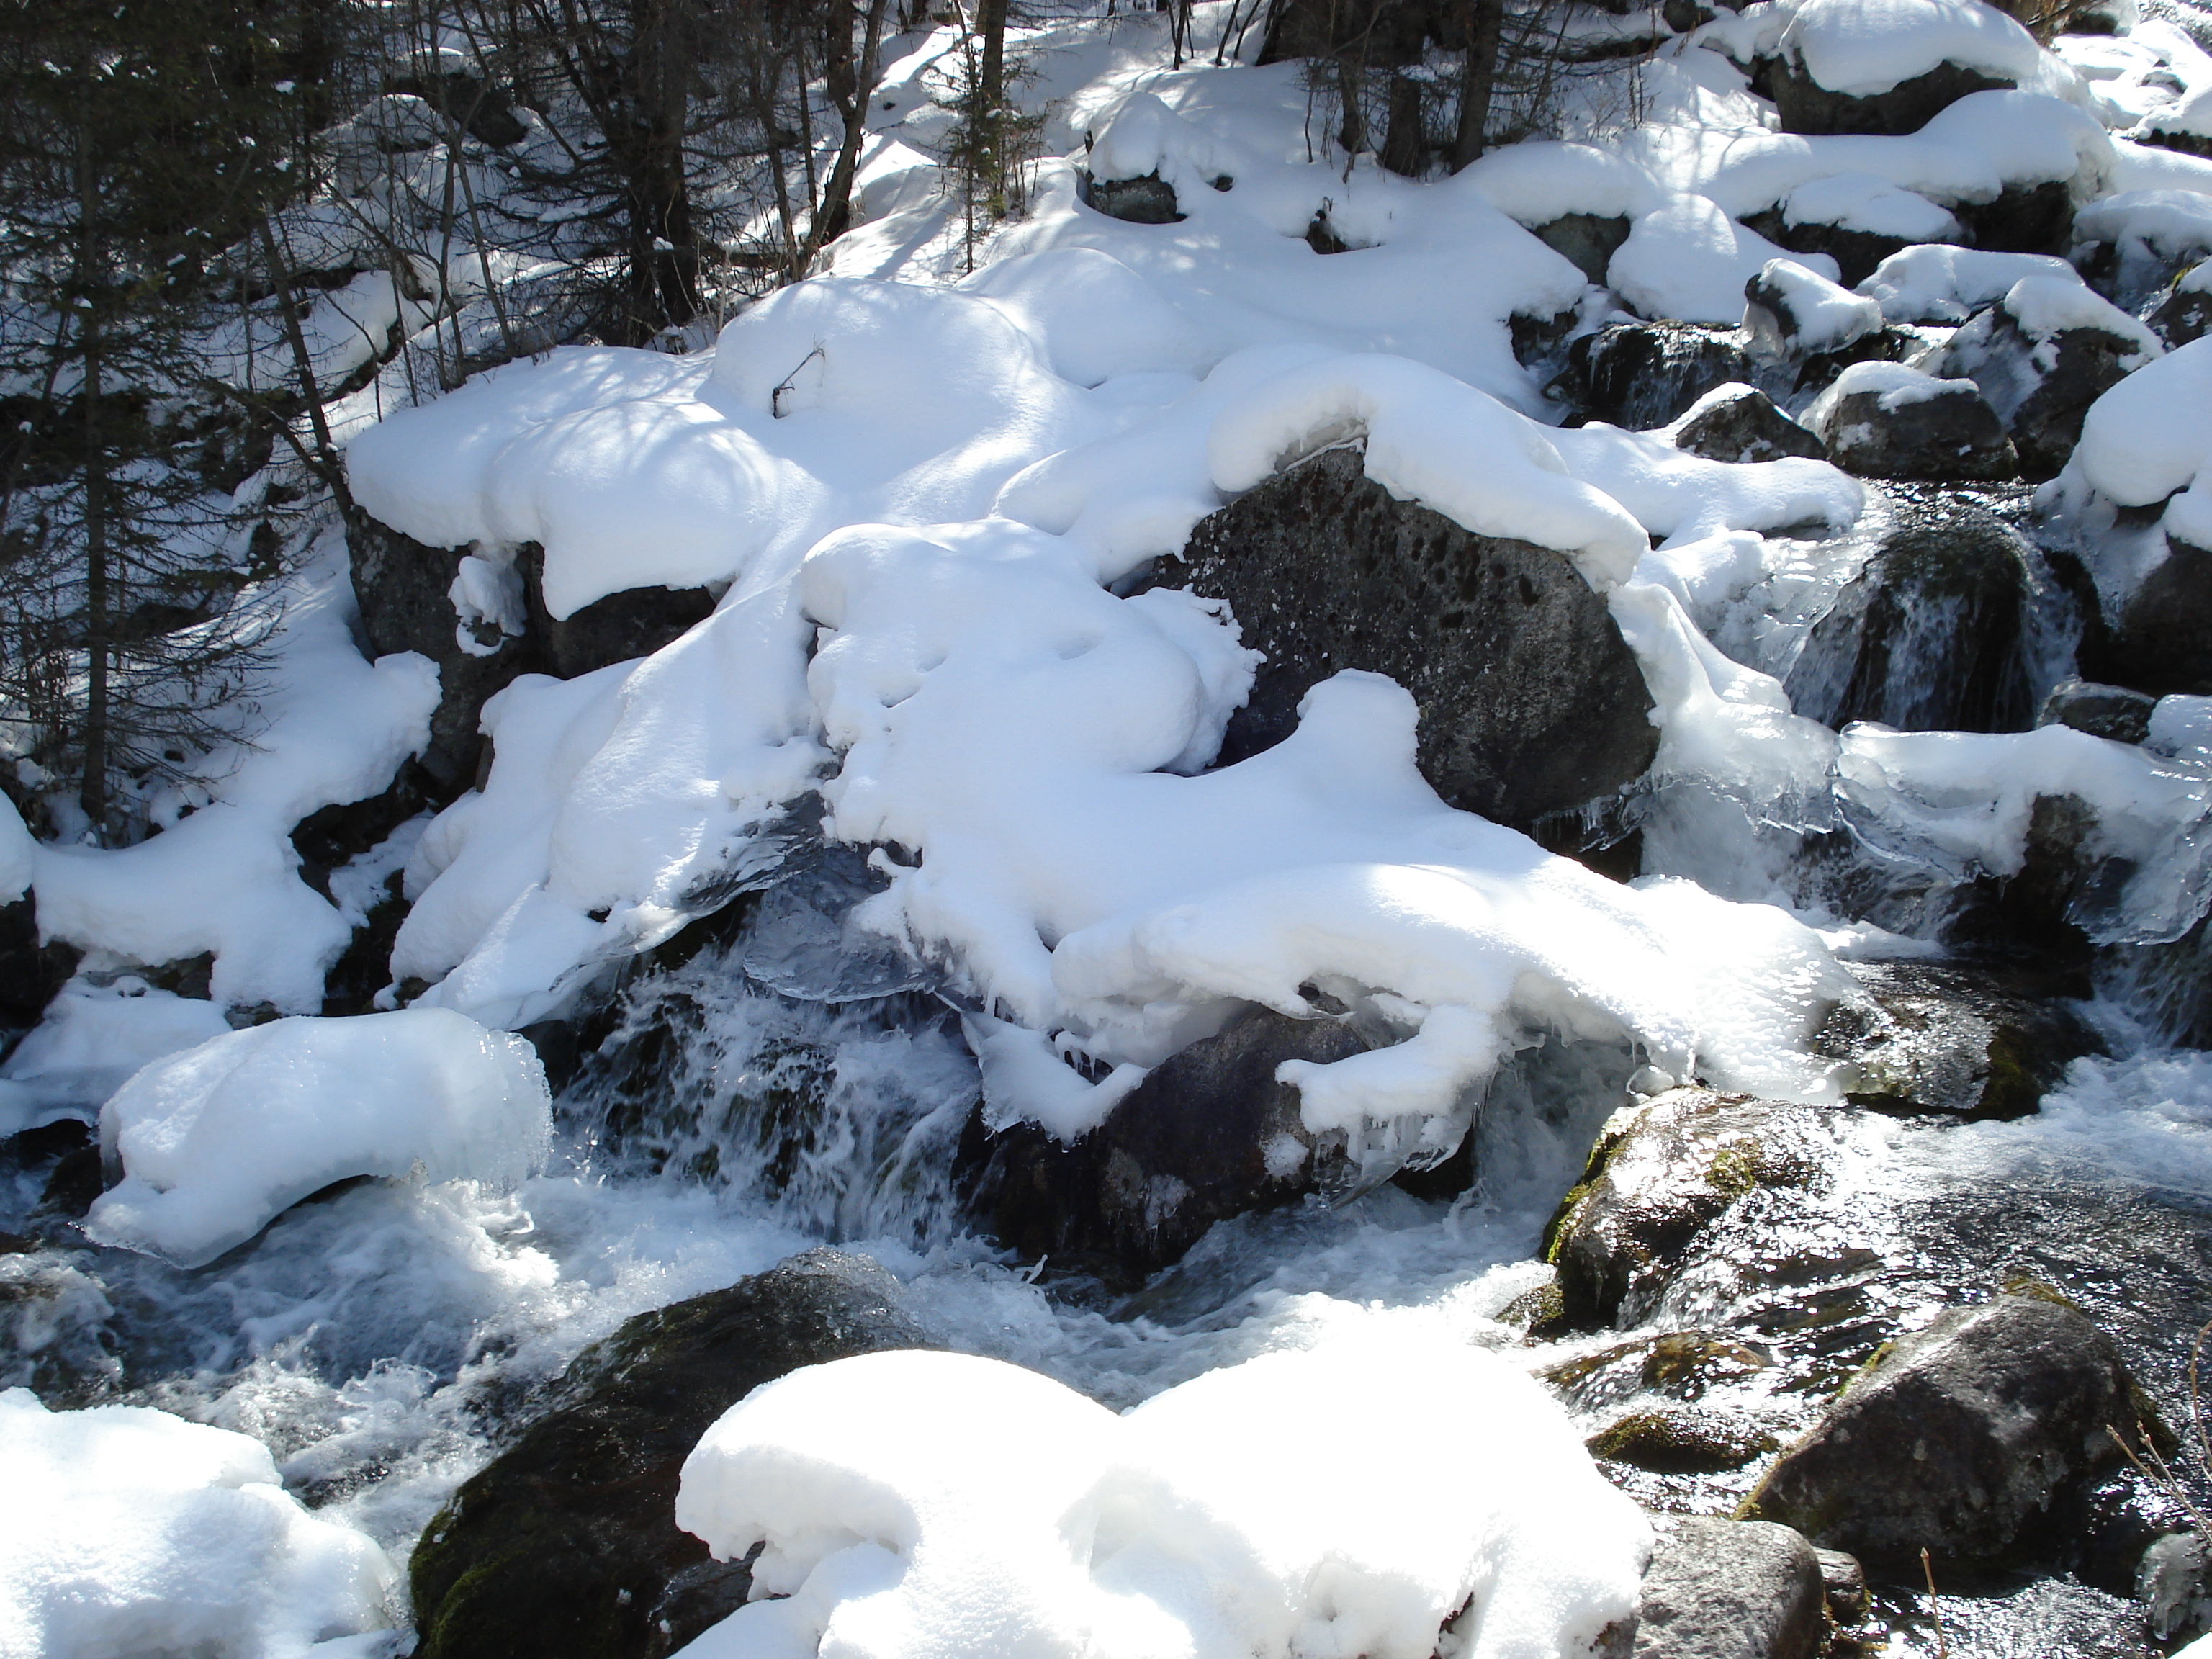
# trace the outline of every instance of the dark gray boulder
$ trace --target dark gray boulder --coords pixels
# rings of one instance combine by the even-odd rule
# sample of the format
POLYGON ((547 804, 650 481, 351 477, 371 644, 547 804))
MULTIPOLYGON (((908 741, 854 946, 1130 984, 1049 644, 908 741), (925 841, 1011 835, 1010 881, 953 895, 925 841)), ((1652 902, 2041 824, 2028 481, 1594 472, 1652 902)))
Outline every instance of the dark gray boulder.
POLYGON ((871 1260, 818 1248, 727 1288, 637 1316, 576 1358, 554 1389, 550 1405, 498 1458, 466 1481, 428 1526, 409 1563, 421 1659, 641 1659, 674 1650, 742 1604, 750 1580, 740 1565, 712 1566, 704 1542, 677 1528, 672 1513, 682 1463, 708 1425, 756 1388, 800 1367, 860 1353, 931 1345, 899 1303, 896 1282, 871 1260))
POLYGON ((1686 411, 1701 398, 1721 385, 1753 380, 1755 371, 1737 331, 1673 321, 1612 324, 1572 342, 1563 374, 1547 388, 1547 395, 1564 400, 1583 417, 1641 431, 1664 427, 1686 411))
POLYGON ((1247 642, 1267 655, 1247 704, 1231 718, 1221 756, 1224 763, 1268 748, 1295 730, 1297 704, 1314 684, 1346 668, 1385 673, 1409 690, 1419 707, 1419 757, 1423 775, 1450 804, 1516 827, 1613 792, 1641 775, 1657 750, 1650 692, 1604 602, 1561 554, 1517 539, 1478 536, 1422 505, 1400 501, 1365 476, 1360 453, 1342 447, 1320 453, 1267 480, 1195 527, 1179 562, 1162 561, 1158 577, 1229 602, 1247 642))
POLYGON ((1574 264, 1593 284, 1604 286, 1612 257, 1626 240, 1632 227, 1627 216, 1570 213, 1529 228, 1534 235, 1574 264))
POLYGON ((1733 463, 1764 462, 1790 456, 1826 459, 1826 448, 1811 432, 1785 414, 1765 392, 1747 385, 1729 385, 1709 392, 1668 433, 1677 448, 1707 459, 1733 463))
POLYGON ((2089 405, 2149 356, 2154 345, 2125 314, 2113 313, 2110 325, 2054 328, 2014 317, 2003 301, 1959 328, 1948 344, 1941 371, 1946 377, 1972 380, 2007 429, 2025 477, 2042 480, 2059 471, 2074 449, 2089 405))
POLYGON ((1640 1589, 1636 1659, 1811 1659, 1820 1651, 1826 1634, 1821 1564, 1806 1539, 1786 1526, 1696 1516, 1675 1522, 1660 1534, 1640 1589))
POLYGON ((2070 1001, 2039 994, 2047 988, 2021 975, 1961 964, 1902 962, 1852 964, 1868 994, 1835 1007, 1812 1041, 1814 1051, 1853 1063, 1856 1072, 1846 1091, 1852 1103, 1895 1111, 1943 1112, 1972 1119, 2014 1119, 2033 1113, 2075 1058, 2106 1053, 2106 1043, 2070 1001))
POLYGON ((1083 203, 1104 216, 1133 223, 1163 224, 1180 222, 1186 216, 1179 210, 1176 190, 1155 172, 1133 179, 1099 180, 1085 172, 1079 174, 1079 194, 1083 203))
POLYGON ((450 596, 462 554, 421 544, 358 511, 348 520, 347 534, 352 581, 370 655, 416 651, 437 665, 441 696, 430 720, 430 742, 418 761, 436 790, 449 796, 466 789, 476 778, 483 741, 477 726, 483 702, 522 672, 542 672, 546 665, 537 642, 524 636, 501 635, 465 649, 457 634, 461 620, 450 596))
POLYGON ((2150 718, 2159 699, 2148 694, 2119 686, 2070 679, 2057 684, 2047 695, 2037 715, 2036 726, 2060 725, 2109 740, 2140 745, 2148 735, 2150 718))
POLYGON ((518 548, 514 562, 523 578, 529 633, 538 641, 551 672, 562 678, 573 678, 601 667, 647 655, 674 641, 714 611, 715 596, 705 588, 639 587, 603 596, 564 618, 552 618, 543 599, 543 550, 533 543, 518 548))
POLYGON ((1975 92, 2010 88, 2014 84, 1947 61, 1881 94, 1863 96, 1835 92, 1820 85, 1794 57, 1759 58, 1753 67, 1753 89, 1775 103, 1782 131, 1806 135, 1844 134, 1905 135, 1917 132, 1928 121, 1960 99, 1975 92))
POLYGON ((1588 1439, 1585 1445, 1594 1457, 1659 1474, 1692 1474, 1721 1473, 1739 1468, 1778 1450, 1781 1444, 1771 1431, 1738 1415, 1694 1407, 1670 1405, 1627 1413, 1588 1439))
POLYGON ((1906 480, 1989 481, 2014 477, 2020 466, 2013 446, 1997 414, 1971 381, 1939 380, 1886 363, 1875 376, 1847 371, 1828 389, 1809 422, 1835 464, 1861 477, 1906 480))
POLYGON ((1809 1109, 1686 1086, 1614 1114, 1594 1147, 1582 1181, 1566 1194, 1544 1235, 1544 1255, 1557 1270, 1561 1321, 1571 1327, 1632 1326, 1650 1314, 1692 1243, 1730 1205, 1762 1188, 1818 1188, 1827 1182, 1834 1152, 1809 1109))
POLYGON ((2037 576, 2028 548, 2011 528, 1984 509, 1957 500, 1901 493, 1893 497, 1893 523, 1861 574, 1843 587, 1810 631, 1784 682, 1796 711, 1838 729, 1852 721, 1874 721, 1903 731, 2016 732, 2029 727, 2033 710, 2037 576))
POLYGON ((975 1120, 960 1153, 972 1206, 1002 1243, 1093 1272, 1110 1283, 1133 1283, 1180 1259, 1216 1221, 1290 1203, 1349 1173, 1340 1146, 1320 1145, 1301 1121, 1297 1090, 1276 1079, 1276 1067, 1290 1059, 1327 1064, 1361 1052, 1369 1045, 1348 1024, 1332 1018, 1299 1020, 1255 1006, 1160 1065, 1092 1131, 1070 1146, 1026 1122, 990 1135, 975 1120))
POLYGON ((2105 678, 2156 696, 2173 694, 2212 695, 2212 553, 2169 536, 2167 556, 2144 578, 2112 620, 2111 649, 2096 665, 2105 678))
POLYGON ((1978 1306, 1948 1310, 1923 1330, 1897 1340, 1850 1383, 1819 1423, 1779 1459, 1745 1503, 1741 1514, 1795 1527, 1816 1543, 1880 1562, 1915 1559, 1923 1547, 1954 1562, 1996 1561, 2024 1544, 2063 1487, 2122 1460, 2106 1426, 2131 1435, 2154 1415, 2130 1377, 2111 1339, 2081 1312, 2054 1296, 2005 1292, 1978 1306))

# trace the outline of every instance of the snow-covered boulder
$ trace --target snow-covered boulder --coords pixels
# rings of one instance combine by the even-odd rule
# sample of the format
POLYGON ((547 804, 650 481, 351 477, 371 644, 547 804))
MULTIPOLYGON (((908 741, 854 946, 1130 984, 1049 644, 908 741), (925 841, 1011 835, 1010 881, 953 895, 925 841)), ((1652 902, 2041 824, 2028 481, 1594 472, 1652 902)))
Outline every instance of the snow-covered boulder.
POLYGON ((2185 344, 2203 336, 2212 326, 2212 260, 2197 263, 2177 279, 2148 322, 2169 348, 2185 344))
POLYGON ((2044 53, 2026 27, 1982 0, 1780 0, 1762 24, 1779 35, 1759 61, 1753 85, 1776 103, 1784 131, 1808 134, 1904 134, 1916 131, 1946 107, 1973 92, 2031 85, 2043 70, 2044 53))
POLYGON ((1249 699, 1230 720, 1222 754, 1232 761, 1273 745, 1297 727, 1298 707, 1314 685, 1346 668, 1389 675, 1412 690, 1421 708, 1420 756, 1424 774, 1449 803, 1515 827, 1613 792, 1642 774, 1657 747, 1650 693, 1602 599, 1565 557, 1520 538, 1475 535, 1431 508, 1401 500, 1365 476, 1358 452, 1328 451, 1265 482, 1195 528, 1181 557, 1192 591, 1227 603, 1246 643, 1267 653, 1249 699))
POLYGON ((2005 425, 2027 476, 2044 478, 2058 471, 2073 449, 2089 405, 2126 375, 2162 353, 2163 346, 2147 327, 2075 279, 2033 275, 2016 283, 1998 302, 1953 335, 1941 365, 1944 376, 1973 380, 2005 425))
POLYGON ((2018 459, 1995 410, 1971 380, 1941 379, 1892 362, 1866 362, 1846 368, 1808 411, 1807 422, 1825 444, 1834 464, 1860 476, 1903 479, 1961 480, 2008 478, 2018 471, 2018 459))
POLYGON ((295 1659, 315 1644, 386 1626, 385 1599, 397 1575, 381 1549, 364 1534, 312 1515, 284 1489, 269 1450, 245 1435, 193 1423, 149 1407, 116 1406, 51 1413, 26 1389, 0 1395, 0 1652, 46 1659, 114 1659, 117 1655, 207 1653, 228 1659, 295 1659))
POLYGON ((1825 447, 1812 433, 1786 415, 1765 392, 1748 385, 1731 383, 1706 394, 1664 433, 1679 449, 1704 459, 1735 464, 1756 463, 1789 457, 1826 459, 1825 447))
POLYGON ((1746 217, 1747 226, 1795 253, 1823 255, 1836 261, 1844 284, 1858 285, 1887 259, 1916 245, 1954 241, 1961 231, 1952 210, 1877 173, 1845 173, 1821 176, 1796 188, 1777 205, 1746 217))
POLYGON ((1838 353, 1881 331, 1886 325, 1881 306, 1875 301, 1850 291, 1795 260, 1772 259, 1746 284, 1744 326, 1757 353, 1777 359, 1838 353))
POLYGON ((802 1370, 753 1394, 711 1427, 685 1464, 676 1517, 726 1560, 760 1545, 753 1601, 684 1650, 690 1659, 999 1653, 1133 1659, 1165 1653, 1361 1653, 1376 1659, 1427 1659, 1443 1644, 1470 1659, 1594 1651, 1631 1621, 1651 1534, 1640 1510, 1599 1476, 1565 1412, 1509 1359, 1453 1340, 1414 1333, 1377 1316, 1369 1328, 1313 1349, 1272 1352, 1180 1384, 1121 1416, 1046 1377, 993 1359, 926 1352, 868 1355, 802 1370), (1419 1425, 1417 1444, 1310 1455, 1317 1426, 1350 1422, 1419 1425))
POLYGON ((2079 274, 2065 260, 2053 256, 1990 251, 1937 243, 1910 247, 1887 258, 1857 286, 1857 291, 1876 301, 1890 323, 1960 324, 1999 300, 2022 280, 2036 276, 2080 284, 2079 274))
POLYGON ((191 1267, 247 1241, 289 1206, 335 1182, 364 1175, 515 1185, 541 1164, 550 1136, 550 1097, 543 1068, 528 1042, 443 1009, 421 1009, 344 1018, 294 1018, 222 1035, 138 1072, 101 1109, 102 1150, 122 1167, 123 1179, 94 1204, 85 1225, 101 1242, 154 1252, 191 1267))
MULTIPOLYGON (((1218 1219, 1292 1202, 1333 1182, 1347 1190, 1360 1173, 1335 1138, 1322 1143, 1301 1121, 1298 1091, 1278 1073, 1285 1064, 1327 1065, 1363 1052, 1370 1046, 1346 1021, 1328 1018, 1300 1021, 1255 1007, 1148 1073, 1090 1133, 1069 1139, 1031 1122, 1003 1123, 969 1155, 978 1162, 974 1200, 1002 1243, 1066 1266, 1079 1264, 1109 1282, 1136 1283, 1178 1259, 1218 1219)), ((1006 1050, 1026 1042, 1040 1065, 1060 1064, 1031 1032, 972 1020, 970 1036, 986 1056, 986 1075, 1018 1058, 1006 1050)), ((1430 1148, 1431 1162, 1455 1148, 1430 1148)))

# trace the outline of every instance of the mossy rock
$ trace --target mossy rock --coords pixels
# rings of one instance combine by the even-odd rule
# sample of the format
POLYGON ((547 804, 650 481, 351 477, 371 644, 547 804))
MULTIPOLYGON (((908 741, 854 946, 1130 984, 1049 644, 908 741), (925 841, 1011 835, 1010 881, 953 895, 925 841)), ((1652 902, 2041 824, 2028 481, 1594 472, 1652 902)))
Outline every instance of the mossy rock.
POLYGON ((1721 1417, 1709 1413, 1668 1408, 1635 1412, 1623 1417, 1585 1442, 1592 1456, 1660 1474, 1717 1474, 1736 1469, 1780 1449, 1781 1442, 1772 1432, 1756 1425, 1721 1417))

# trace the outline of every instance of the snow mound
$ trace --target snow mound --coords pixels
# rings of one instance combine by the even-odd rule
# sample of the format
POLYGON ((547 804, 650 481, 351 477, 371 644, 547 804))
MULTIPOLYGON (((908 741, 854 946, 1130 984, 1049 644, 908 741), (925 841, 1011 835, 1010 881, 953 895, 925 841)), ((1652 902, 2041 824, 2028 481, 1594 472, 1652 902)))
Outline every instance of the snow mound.
POLYGON ((125 975, 103 987, 74 980, 55 996, 35 1026, 0 1065, 0 1137, 65 1117, 88 1115, 143 1066, 228 1033, 231 1028, 216 1005, 152 988, 135 975, 125 975))
POLYGON ((1790 351, 1820 353, 1835 350, 1881 328, 1884 319, 1878 303, 1845 289, 1795 259, 1780 258, 1769 261, 1759 273, 1758 283, 1779 302, 1795 331, 1785 339, 1774 337, 1760 306, 1747 305, 1744 324, 1757 343, 1772 356, 1790 351))
POLYGON ((125 1178, 96 1201, 85 1224, 94 1237, 196 1267, 250 1239, 287 1207, 334 1182, 364 1175, 516 1184, 542 1163, 550 1138, 550 1094, 535 1052, 525 1039, 486 1030, 448 1010, 416 1009, 349 1018, 293 1018, 229 1033, 141 1071, 107 1102, 100 1115, 103 1149, 121 1161, 125 1178))
POLYGON ((1607 280, 1626 303, 1644 317, 1734 325, 1742 319, 1745 287, 1771 260, 1795 258, 1804 267, 1832 282, 1840 273, 1833 258, 1820 254, 1793 255, 1729 218, 1717 204, 1705 197, 1684 195, 1638 218, 1608 265, 1607 280))
POLYGON ((690 1659, 801 1659, 818 1654, 928 1659, 987 1652, 1105 1659, 1358 1653, 1380 1659, 1429 1659, 1443 1641, 1470 1659, 1534 1659, 1589 1650, 1608 1626, 1632 1613, 1650 1533, 1639 1510, 1599 1477, 1567 1417, 1532 1380, 1495 1355, 1443 1340, 1383 1333, 1379 1339, 1267 1354, 1169 1389, 1121 1418, 1051 1380, 1000 1362, 948 1353, 892 1352, 806 1368, 757 1391, 713 1425, 684 1465, 677 1519, 725 1559, 765 1544, 753 1571, 757 1600, 684 1650, 690 1659), (1424 1425, 1419 1444, 1345 1453, 1316 1438, 1316 1425, 1376 1421, 1424 1425))
POLYGON ((1884 259, 1856 290, 1880 303, 1885 318, 1893 322, 1960 323, 2001 298, 2023 280, 2033 276, 2081 286, 2078 273, 2064 260, 2051 256, 1991 252, 1940 244, 1909 247, 1884 259))
POLYGON ((383 1603, 398 1573, 368 1535, 313 1516, 283 1489, 268 1449, 247 1437, 138 1407, 113 1406, 51 1413, 26 1389, 0 1393, 0 1481, 7 1491, 0 1526, 0 1652, 40 1659, 113 1659, 119 1655, 191 1653, 216 1659, 291 1659, 318 1643, 385 1626, 383 1603))
POLYGON ((2162 522, 2168 534, 2199 547, 2212 548, 2212 337, 2186 343, 2124 378, 2092 404, 2084 420, 2081 438, 2058 479, 2046 488, 2060 499, 2079 499, 2089 492, 2118 507, 2144 507, 2166 501, 2162 522))
POLYGON ((1924 244, 1942 242, 1960 233, 1960 225, 1951 212, 1918 192, 1899 187, 1888 179, 1871 173, 1848 171, 1811 181, 1790 192, 1782 203, 1784 222, 1791 225, 1821 224, 1924 244))
POLYGON ((1815 83, 1831 91, 1859 97, 1881 94, 1947 63, 2021 84, 2039 76, 2045 57, 2032 34, 2015 20, 1979 0, 1778 0, 1777 9, 1789 18, 1778 42, 1780 52, 1801 63, 1815 83))

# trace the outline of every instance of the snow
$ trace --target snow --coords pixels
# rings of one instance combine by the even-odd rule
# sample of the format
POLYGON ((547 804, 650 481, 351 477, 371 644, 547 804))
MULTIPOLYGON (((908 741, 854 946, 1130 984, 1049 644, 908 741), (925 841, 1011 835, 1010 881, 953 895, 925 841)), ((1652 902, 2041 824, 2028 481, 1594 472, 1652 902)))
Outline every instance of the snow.
POLYGON ((13 802, 0 796, 0 904, 12 903, 21 898, 30 884, 34 867, 36 844, 13 802))
MULTIPOLYGON (((1733 325, 1743 319, 1745 284, 1772 261, 1791 258, 1786 252, 1730 218, 1712 201, 1702 196, 1685 195, 1635 220, 1628 239, 1613 256, 1607 278, 1624 301, 1642 316, 1733 325)), ((1832 281, 1839 272, 1833 260, 1824 255, 1797 256, 1804 269, 1832 281)))
POLYGON ((1758 346, 1769 354, 1832 352, 1881 329, 1885 319, 1878 303, 1856 294, 1793 258, 1769 260, 1755 279, 1781 307, 1784 316, 1772 319, 1765 305, 1755 300, 1746 306, 1744 323, 1758 346), (1777 332, 1778 324, 1788 332, 1777 332))
POLYGON ((2199 339, 2155 359, 2115 385, 2092 405, 2083 421, 2082 435, 2060 477, 2045 489, 2055 500, 2076 501, 2091 494, 2119 507, 2145 507, 2165 501, 2163 523, 2169 534, 2199 546, 2212 547, 2212 339, 2199 339))
POLYGON ((0 1508, 0 1651, 32 1659, 105 1659, 152 1652, 208 1654, 213 1659, 294 1659, 318 1644, 386 1626, 385 1600, 399 1575, 380 1549, 362 1533, 312 1515, 283 1489, 268 1449, 250 1437, 130 1405, 50 1413, 27 1389, 0 1392, 0 1475, 9 1498, 0 1508))
POLYGON ((1599 1477, 1565 1413, 1502 1358, 1438 1338, 1384 1330, 1370 1340, 1269 1353, 1182 1383, 1119 1417, 1058 1382, 996 1360, 923 1352, 869 1355, 805 1369, 757 1391, 711 1426, 684 1465, 677 1519, 724 1559, 766 1544, 753 1568, 757 1600, 683 1650, 691 1658, 942 1654, 1277 1656, 1327 1651, 1425 1659, 1444 1642, 1472 1659, 1520 1659, 1583 1651, 1633 1608, 1650 1531, 1639 1510, 1599 1477), (1395 1445, 1320 1461, 1297 1454, 1320 1425, 1378 1420, 1424 1425, 1418 1454, 1395 1445))
POLYGON ((550 1095, 535 1051, 524 1039, 483 1029, 449 1010, 416 1009, 350 1018, 289 1018, 220 1036, 139 1072, 105 1104, 100 1118, 103 1151, 120 1162, 125 1177, 95 1201, 84 1225, 100 1242, 156 1252, 188 1267, 208 1261, 250 1238, 290 1205, 338 1181, 359 1176, 410 1176, 429 1182, 465 1180, 511 1188, 543 1162, 550 1135, 550 1095))
POLYGON ((2212 248, 2212 201, 2197 189, 2125 189, 2083 205, 2076 213, 2075 227, 2076 236, 2087 241, 2137 245, 2169 258, 2179 258, 2212 248))
POLYGON ((1784 222, 1793 226, 1811 223, 1895 238, 1918 244, 1942 243, 1960 234, 1960 225, 1951 212, 1923 195, 1900 187, 1875 173, 1846 172, 1816 179, 1792 190, 1781 203, 1784 222))
POLYGON ((2122 368, 2131 370, 2164 352, 2163 343, 2139 320, 2116 307, 2075 278, 2038 275, 2024 277, 2008 290, 1999 305, 2025 336, 2045 341, 2069 330, 2089 330, 2110 336, 2134 349, 2119 359, 2122 368))
POLYGON ((1889 412, 1908 404, 1948 396, 1980 396, 1979 388, 1970 380, 1941 378, 1900 363, 1873 361, 1849 365, 1811 406, 1804 418, 1809 428, 1827 441, 1842 417, 1844 400, 1862 394, 1875 394, 1878 406, 1889 412))
POLYGON ((136 975, 122 975, 102 986, 75 979, 59 992, 44 1012, 41 1021, 0 1064, 0 1138, 65 1117, 89 1116, 140 1067, 228 1032, 229 1025, 216 1005, 151 988, 136 975))
POLYGON ((364 799, 386 789, 402 761, 424 748, 439 688, 434 665, 412 652, 365 662, 352 640, 353 599, 342 536, 332 531, 319 539, 301 572, 287 581, 272 684, 254 702, 264 725, 246 727, 234 748, 210 761, 207 804, 148 840, 120 850, 44 844, 33 854, 33 887, 42 937, 110 951, 131 962, 154 965, 212 953, 211 995, 227 1007, 265 1003, 287 1012, 318 1010, 323 1003, 325 975, 352 936, 341 914, 302 880, 289 832, 306 816, 326 805, 364 799))
POLYGON ((1934 244, 1906 248, 1885 258, 1857 289, 1881 303, 1884 316, 1892 322, 1960 323, 2005 295, 2022 281, 2033 276, 2081 286, 2079 276, 2064 260, 2050 256, 2002 252, 1934 244))
POLYGON ((1788 20, 1778 42, 1779 52, 1801 63, 1814 82, 1832 91, 1861 97, 1881 94, 1947 62, 2016 84, 2041 74, 2045 56, 2027 29, 2007 15, 1978 0, 1774 0, 1773 10, 1788 20))

